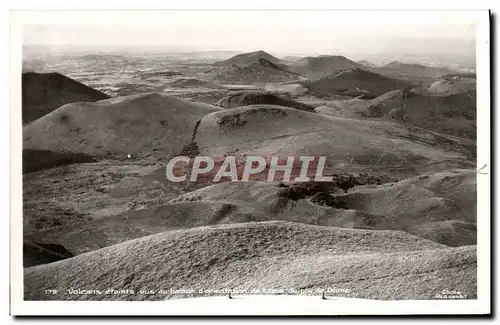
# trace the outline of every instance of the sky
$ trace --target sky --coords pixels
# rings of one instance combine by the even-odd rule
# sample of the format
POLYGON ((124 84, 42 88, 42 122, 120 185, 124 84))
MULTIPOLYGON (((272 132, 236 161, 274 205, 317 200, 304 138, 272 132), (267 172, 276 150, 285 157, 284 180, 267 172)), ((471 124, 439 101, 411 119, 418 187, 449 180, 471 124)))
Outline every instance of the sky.
POLYGON ((245 51, 264 50, 274 53, 291 54, 349 53, 406 52, 470 52, 474 50, 475 30, 474 21, 466 17, 449 15, 434 15, 424 12, 407 13, 358 11, 354 12, 314 11, 152 11, 125 11, 73 12, 56 12, 51 15, 39 17, 35 16, 23 23, 23 45, 41 45, 96 48, 103 47, 113 47, 170 48, 184 50, 226 50, 245 51))

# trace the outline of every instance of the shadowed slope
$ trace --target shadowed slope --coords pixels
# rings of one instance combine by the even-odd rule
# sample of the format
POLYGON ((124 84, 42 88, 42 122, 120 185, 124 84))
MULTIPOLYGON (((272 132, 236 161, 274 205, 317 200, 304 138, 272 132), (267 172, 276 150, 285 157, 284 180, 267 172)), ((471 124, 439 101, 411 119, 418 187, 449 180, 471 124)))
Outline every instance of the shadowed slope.
POLYGON ((310 79, 320 78, 329 74, 335 73, 342 70, 356 68, 363 68, 363 65, 350 60, 343 56, 338 56, 322 55, 315 57, 306 57, 298 60, 291 63, 291 70, 307 77, 310 79))
POLYGON ((47 114, 65 104, 77 102, 92 102, 109 98, 109 96, 103 93, 58 73, 43 73, 27 72, 22 74, 22 116, 23 124, 31 122, 47 114))

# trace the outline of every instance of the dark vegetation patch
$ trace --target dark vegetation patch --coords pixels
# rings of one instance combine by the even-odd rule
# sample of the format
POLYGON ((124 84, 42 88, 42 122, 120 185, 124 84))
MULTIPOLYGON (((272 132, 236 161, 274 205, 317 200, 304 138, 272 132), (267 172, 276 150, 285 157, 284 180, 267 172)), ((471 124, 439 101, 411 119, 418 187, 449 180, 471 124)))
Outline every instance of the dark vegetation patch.
POLYGON ((329 193, 334 191, 337 185, 333 182, 322 182, 308 181, 310 182, 298 183, 292 184, 292 185, 283 189, 279 191, 279 196, 295 201, 308 197, 320 192, 323 193, 329 193))

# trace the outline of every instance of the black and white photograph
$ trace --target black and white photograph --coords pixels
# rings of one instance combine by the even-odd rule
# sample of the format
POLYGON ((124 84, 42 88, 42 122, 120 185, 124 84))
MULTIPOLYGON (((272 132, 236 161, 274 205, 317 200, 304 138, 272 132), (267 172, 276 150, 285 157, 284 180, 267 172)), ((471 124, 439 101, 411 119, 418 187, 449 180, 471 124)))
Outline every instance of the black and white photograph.
POLYGON ((20 10, 11 13, 11 125, 12 131, 11 208, 11 263, 12 303, 16 314, 110 314, 203 315, 216 314, 251 315, 474 314, 490 314, 490 59, 489 28, 490 14, 487 10, 451 11, 217 10, 20 10))

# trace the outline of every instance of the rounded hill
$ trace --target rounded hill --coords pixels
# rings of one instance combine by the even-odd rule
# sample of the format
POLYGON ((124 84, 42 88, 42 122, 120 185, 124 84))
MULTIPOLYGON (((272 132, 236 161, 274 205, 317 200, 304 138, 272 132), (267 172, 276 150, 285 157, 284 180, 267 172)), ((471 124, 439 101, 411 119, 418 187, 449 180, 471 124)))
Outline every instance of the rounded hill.
POLYGON ((139 95, 124 96, 92 103, 79 103, 67 104, 24 127, 23 132, 23 139, 24 149, 48 150, 66 152, 81 153, 92 156, 108 156, 125 158, 129 155, 133 157, 156 154, 165 158, 180 151, 183 147, 191 142, 196 123, 206 114, 219 110, 219 108, 208 104, 196 103, 159 93, 147 93, 139 95))

